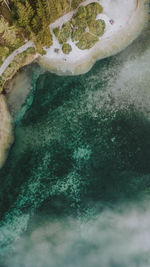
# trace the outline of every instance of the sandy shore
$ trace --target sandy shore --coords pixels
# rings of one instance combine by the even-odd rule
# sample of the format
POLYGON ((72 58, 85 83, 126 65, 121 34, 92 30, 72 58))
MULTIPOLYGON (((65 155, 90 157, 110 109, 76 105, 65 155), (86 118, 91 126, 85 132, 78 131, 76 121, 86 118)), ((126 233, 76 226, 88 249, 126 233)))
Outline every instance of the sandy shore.
POLYGON ((6 158, 8 150, 13 141, 12 128, 12 120, 7 108, 7 106, 5 98, 3 95, 0 95, 0 166, 1 168, 6 158))
MULTIPOLYGON (((147 13, 144 0, 117 0, 113 1, 109 0, 104 0, 98 1, 98 0, 94 2, 100 2, 104 9, 102 14, 98 15, 97 19, 104 19, 106 23, 106 29, 104 35, 100 38, 99 42, 96 43, 94 47, 89 50, 81 50, 76 47, 74 43, 70 39, 69 42, 72 47, 72 52, 68 55, 62 54, 61 47, 53 34, 53 44, 50 48, 46 50, 47 54, 38 58, 38 62, 47 69, 60 75, 76 75, 84 73, 88 71, 93 65, 97 60, 102 59, 115 54, 121 51, 136 39, 140 33, 146 23, 147 19, 147 13), (54 51, 55 47, 59 49, 59 54, 54 51), (111 18, 114 22, 113 26, 110 22, 111 18)), ((70 19, 75 11, 67 14, 56 21, 55 23, 51 24, 51 30, 59 25, 61 25, 70 19)), ((93 2, 92 0, 84 1, 84 5, 93 2)))

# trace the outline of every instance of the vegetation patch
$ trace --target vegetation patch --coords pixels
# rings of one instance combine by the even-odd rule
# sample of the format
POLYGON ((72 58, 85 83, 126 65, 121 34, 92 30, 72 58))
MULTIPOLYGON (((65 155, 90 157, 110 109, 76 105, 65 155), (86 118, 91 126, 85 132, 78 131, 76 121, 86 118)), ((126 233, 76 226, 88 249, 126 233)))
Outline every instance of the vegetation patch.
MULTIPOLYGON (((52 44, 52 36, 50 32, 49 25, 60 17, 69 12, 75 8, 81 3, 86 0, 24 0, 0 0, 0 46, 6 45, 10 49, 10 53, 15 49, 19 47, 25 39, 32 40, 34 43, 38 52, 41 54, 44 54, 43 47, 50 47, 52 44)), ((64 42, 64 35, 66 34, 66 30, 68 30, 68 26, 64 27, 64 32, 60 37, 60 42, 64 42)), ((0 62, 2 62, 2 58, 0 58, 0 62)))
POLYGON ((104 20, 99 19, 99 20, 92 21, 89 25, 89 31, 93 34, 98 36, 99 37, 103 35, 104 33, 105 28, 105 24, 104 20))
POLYGON ((78 48, 82 50, 87 49, 88 49, 92 48, 99 39, 97 36, 95 36, 88 32, 87 32, 83 34, 82 37, 77 44, 76 44, 78 48))
POLYGON ((64 54, 69 54, 72 50, 72 48, 70 44, 66 43, 64 43, 62 47, 62 50, 64 54))
POLYGON ((62 51, 64 52, 64 44, 71 38, 72 41, 75 42, 76 46, 81 50, 88 49, 92 48, 99 39, 104 33, 106 25, 105 26, 105 21, 100 19, 96 19, 98 14, 102 13, 103 9, 101 5, 96 2, 92 2, 94 3, 91 3, 86 6, 80 6, 77 11, 73 16, 70 21, 60 27, 54 28, 53 31, 58 41, 63 47, 62 51))
POLYGON ((6 80, 11 78, 18 70, 22 64, 26 61, 28 57, 33 57, 36 53, 36 52, 35 48, 31 47, 29 48, 23 52, 18 54, 19 55, 16 55, 14 59, 10 64, 5 70, 2 75, 1 77, 0 75, 0 91, 1 93, 3 88, 5 81, 6 83, 6 80))

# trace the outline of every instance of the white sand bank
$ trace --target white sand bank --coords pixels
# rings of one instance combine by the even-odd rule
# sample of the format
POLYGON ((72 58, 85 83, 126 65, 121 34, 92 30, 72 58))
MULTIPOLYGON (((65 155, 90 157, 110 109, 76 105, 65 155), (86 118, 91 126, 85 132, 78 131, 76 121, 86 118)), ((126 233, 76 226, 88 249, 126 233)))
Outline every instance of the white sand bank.
MULTIPOLYGON (((85 3, 81 5, 86 5, 92 2, 98 2, 102 5, 104 9, 102 14, 98 15, 97 19, 104 19, 106 23, 106 29, 104 34, 94 46, 89 50, 81 50, 76 47, 74 43, 70 39, 69 42, 72 47, 72 52, 68 55, 63 54, 61 50, 61 46, 53 34, 53 44, 50 48, 46 50, 47 54, 38 58, 38 62, 47 69, 60 75, 76 75, 84 73, 88 71, 93 65, 97 60, 113 55, 119 52, 129 45, 140 33, 144 26, 147 20, 147 13, 144 0, 105 0, 95 1, 89 0, 84 2, 85 3), (59 53, 54 52, 55 48, 59 48, 59 53), (109 20, 113 20, 114 22, 112 25, 109 20)), ((75 11, 67 14, 59 19, 51 25, 51 29, 63 24, 70 19, 75 11)))
POLYGON ((6 98, 2 95, 0 95, 0 166, 1 168, 6 158, 7 154, 7 152, 9 148, 13 141, 12 130, 12 122, 11 117, 8 111, 7 106, 5 99, 6 98))

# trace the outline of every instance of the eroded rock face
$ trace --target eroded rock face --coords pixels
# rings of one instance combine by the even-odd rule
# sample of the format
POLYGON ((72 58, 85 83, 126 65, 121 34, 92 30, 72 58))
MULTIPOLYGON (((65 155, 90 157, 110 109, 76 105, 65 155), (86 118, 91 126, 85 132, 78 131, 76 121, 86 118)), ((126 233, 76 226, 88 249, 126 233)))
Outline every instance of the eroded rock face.
POLYGON ((9 148, 13 141, 12 130, 12 120, 7 108, 7 103, 6 105, 5 97, 2 95, 0 95, 0 168, 1 168, 6 158, 7 154, 7 152, 9 148))

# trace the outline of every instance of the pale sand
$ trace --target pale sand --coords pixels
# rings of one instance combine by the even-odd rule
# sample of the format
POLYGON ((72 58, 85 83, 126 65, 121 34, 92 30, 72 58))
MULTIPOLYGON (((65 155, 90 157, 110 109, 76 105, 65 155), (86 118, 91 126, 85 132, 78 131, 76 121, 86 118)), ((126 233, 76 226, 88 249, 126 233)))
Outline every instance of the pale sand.
MULTIPOLYGON (((60 75, 75 75, 82 74, 90 70, 90 69, 96 61, 107 57, 115 54, 119 52, 125 48, 135 40, 142 30, 147 20, 147 13, 144 0, 107 0, 95 1, 89 0, 85 1, 83 5, 93 2, 99 2, 103 6, 104 10, 102 14, 98 15, 97 19, 104 19, 106 23, 106 29, 104 34, 96 44, 89 50, 81 50, 76 47, 74 43, 70 39, 69 42, 72 46, 73 50, 69 55, 65 55, 61 50, 61 46, 53 34, 53 44, 48 50, 46 48, 47 54, 38 58, 38 62, 47 69, 60 75), (110 19, 114 19, 114 24, 111 26, 110 19), (54 51, 55 47, 59 49, 59 54, 54 51)), ((70 19, 75 11, 67 14, 59 19, 51 25, 51 29, 52 29, 62 24, 70 19)))
POLYGON ((0 95, 0 166, 1 168, 6 158, 8 150, 13 141, 12 128, 12 120, 8 110, 7 107, 6 101, 4 96, 2 95, 0 95))

